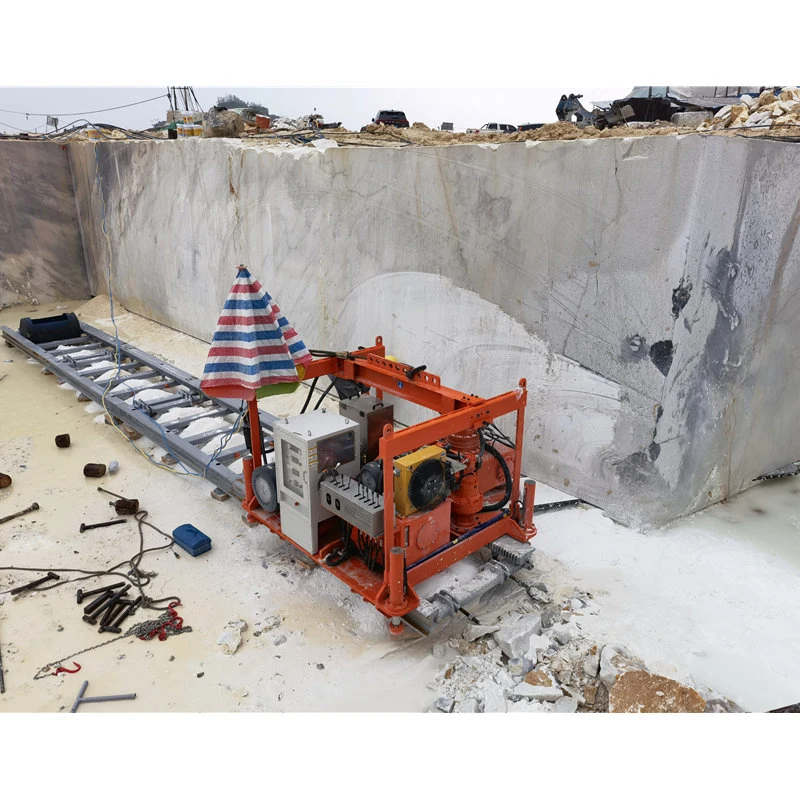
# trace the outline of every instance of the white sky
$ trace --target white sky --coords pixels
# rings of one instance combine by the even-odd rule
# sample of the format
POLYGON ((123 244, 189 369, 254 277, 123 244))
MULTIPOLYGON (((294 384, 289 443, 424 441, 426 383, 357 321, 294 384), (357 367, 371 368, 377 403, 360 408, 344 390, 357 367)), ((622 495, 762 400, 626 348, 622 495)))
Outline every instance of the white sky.
MULTIPOLYGON (((195 86, 195 92, 202 107, 207 110, 221 96, 232 93, 245 100, 265 105, 274 113, 295 117, 310 113, 316 108, 329 122, 340 121, 348 128, 357 130, 371 119, 379 109, 389 108, 405 110, 410 122, 419 121, 436 128, 444 121, 453 122, 457 130, 481 125, 489 121, 515 124, 556 121, 555 109, 562 92, 584 93, 584 103, 591 99, 607 100, 625 96, 633 87, 577 87, 571 86, 547 88, 419 89, 390 88, 380 89, 318 88, 264 88, 225 86, 206 88, 195 86)), ((165 94, 166 87, 122 88, 0 88, 0 130, 43 130, 45 116, 24 116, 21 112, 57 116, 60 126, 76 120, 82 115, 68 112, 88 112, 132 103, 165 94)), ((148 128, 155 120, 164 120, 169 107, 167 97, 130 108, 88 115, 87 120, 137 129, 148 128)))

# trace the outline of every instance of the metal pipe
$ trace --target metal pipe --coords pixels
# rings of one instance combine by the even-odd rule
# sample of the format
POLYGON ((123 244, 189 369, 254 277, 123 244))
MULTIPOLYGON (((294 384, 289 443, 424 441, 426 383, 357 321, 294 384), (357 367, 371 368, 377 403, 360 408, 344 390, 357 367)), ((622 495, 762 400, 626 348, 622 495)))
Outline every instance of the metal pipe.
POLYGON ((524 439, 524 431, 525 411, 527 400, 527 383, 525 378, 519 380, 519 386, 517 391, 521 393, 518 399, 519 404, 517 408, 516 419, 515 444, 516 455, 514 461, 512 491, 509 506, 513 511, 517 509, 517 503, 519 499, 519 490, 521 475, 521 468, 524 439))
POLYGON ((405 552, 403 548, 397 547, 393 547, 390 551, 388 568, 389 594, 389 609, 402 609, 404 600, 405 590, 405 552))
POLYGON ((136 693, 122 695, 110 696, 100 696, 88 698, 84 696, 85 692, 88 687, 88 681, 84 681, 69 713, 76 713, 79 706, 84 703, 101 702, 124 700, 131 700, 136 698, 136 693))
POLYGON ((524 483, 523 506, 523 515, 522 526, 525 533, 535 533, 536 529, 533 522, 534 512, 536 481, 532 479, 526 479, 524 483))
POLYGON ((253 461, 253 468, 256 469, 262 465, 262 435, 257 400, 255 397, 248 401, 248 415, 250 427, 251 449, 251 453, 253 461))

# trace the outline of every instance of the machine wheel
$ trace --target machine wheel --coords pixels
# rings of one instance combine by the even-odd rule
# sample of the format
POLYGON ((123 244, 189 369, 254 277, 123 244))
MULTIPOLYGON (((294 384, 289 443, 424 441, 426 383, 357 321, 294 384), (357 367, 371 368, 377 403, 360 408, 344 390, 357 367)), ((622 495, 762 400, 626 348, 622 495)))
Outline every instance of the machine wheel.
POLYGON ((253 471, 252 478, 252 485, 253 491, 262 509, 271 513, 276 511, 279 505, 278 500, 276 476, 276 468, 274 464, 268 464, 257 468, 253 471))

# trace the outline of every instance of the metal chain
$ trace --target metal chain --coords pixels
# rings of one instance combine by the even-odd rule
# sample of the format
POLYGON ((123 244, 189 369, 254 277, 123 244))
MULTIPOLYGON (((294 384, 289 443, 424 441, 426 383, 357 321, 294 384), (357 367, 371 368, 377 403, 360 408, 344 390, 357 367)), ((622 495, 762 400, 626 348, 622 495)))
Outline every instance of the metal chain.
POLYGON ((132 636, 143 636, 162 628, 167 636, 193 632, 189 625, 178 629, 164 624, 171 620, 172 616, 169 610, 161 614, 157 619, 145 621, 132 626, 123 634, 59 659, 46 665, 40 669, 34 677, 34 681, 51 675, 51 670, 66 661, 72 661, 75 657, 132 636))

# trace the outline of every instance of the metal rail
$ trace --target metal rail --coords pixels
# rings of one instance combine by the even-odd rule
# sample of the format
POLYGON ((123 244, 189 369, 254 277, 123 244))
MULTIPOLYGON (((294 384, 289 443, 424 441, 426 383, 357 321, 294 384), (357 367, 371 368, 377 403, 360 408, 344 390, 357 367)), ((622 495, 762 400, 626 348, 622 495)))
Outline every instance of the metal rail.
MULTIPOLYGON (((210 461, 210 456, 202 451, 201 447, 215 436, 230 431, 231 422, 226 425, 225 416, 239 415, 241 408, 235 401, 209 397, 200 390, 199 380, 185 371, 125 342, 119 342, 121 373, 116 380, 96 380, 111 367, 94 365, 103 360, 115 361, 117 340, 104 332, 81 322, 82 336, 38 345, 23 337, 19 332, 4 326, 0 329, 7 343, 40 362, 51 372, 97 403, 102 404, 104 393, 109 383, 115 386, 131 379, 147 379, 148 385, 105 395, 105 407, 114 419, 123 422, 158 445, 167 447, 182 464, 204 475, 208 481, 229 495, 244 500, 245 488, 243 477, 226 466, 247 451, 245 447, 227 449, 210 461), (191 422, 206 418, 217 419, 220 424, 210 431, 186 437, 179 435, 191 422), (158 423, 159 416, 176 407, 197 408, 197 414, 167 423, 158 423), (173 396, 149 402, 136 397, 141 392, 149 389, 163 389, 173 396), (133 403, 124 402, 132 397, 133 403)), ((279 418, 260 410, 259 415, 265 447, 272 443, 272 424, 279 418)))

